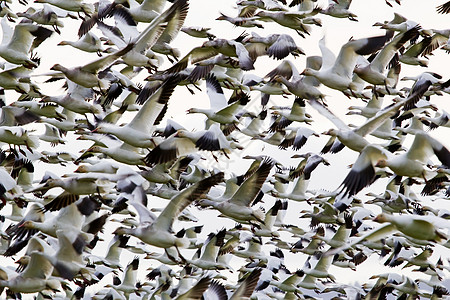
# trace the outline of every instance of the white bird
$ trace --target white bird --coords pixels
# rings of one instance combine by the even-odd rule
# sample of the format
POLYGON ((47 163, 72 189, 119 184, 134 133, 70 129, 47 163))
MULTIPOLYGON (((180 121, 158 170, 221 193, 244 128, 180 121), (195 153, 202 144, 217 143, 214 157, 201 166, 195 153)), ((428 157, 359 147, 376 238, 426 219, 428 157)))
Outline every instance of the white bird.
POLYGON ((80 0, 36 0, 36 3, 46 3, 57 7, 70 12, 75 12, 80 13, 82 12, 87 15, 92 15, 90 14, 94 13, 94 8, 93 4, 89 3, 85 3, 84 1, 80 0))
POLYGON ((186 259, 186 262, 203 270, 219 270, 230 269, 231 267, 218 261, 219 252, 221 248, 224 244, 224 240, 226 232, 225 228, 218 232, 209 234, 207 240, 203 243, 203 247, 199 248, 198 252, 200 253, 198 256, 196 252, 196 258, 190 259, 186 259))
POLYGON ((273 161, 270 159, 265 159, 254 173, 244 181, 230 199, 218 202, 213 200, 203 200, 199 203, 202 205, 209 205, 215 208, 225 216, 233 219, 239 222, 245 223, 264 222, 264 213, 259 209, 253 209, 251 206, 253 202, 260 192, 261 188, 267 177, 273 165, 273 161))
POLYGON ((386 35, 360 39, 356 40, 351 40, 341 47, 338 57, 334 59, 334 54, 325 46, 323 38, 319 44, 322 54, 322 65, 319 71, 311 68, 307 68, 301 73, 304 75, 308 75, 316 77, 320 82, 329 87, 336 90, 343 91, 355 89, 355 87, 352 81, 353 71, 359 55, 367 55, 375 52, 381 49, 392 36, 393 32, 387 32, 386 35))
MULTIPOLYGON (((324 99, 325 95, 318 89, 320 82, 315 77, 311 76, 301 76, 292 62, 288 60, 284 60, 277 68, 268 73, 266 77, 271 77, 271 80, 274 80, 283 83, 291 93, 298 97, 302 99, 324 99)), ((317 70, 319 70, 321 66, 321 58, 317 56, 308 56, 306 64, 307 68, 311 68, 317 70)))
POLYGON ((3 35, 2 42, 0 46, 0 57, 11 63, 21 65, 27 68, 34 68, 38 66, 38 62, 28 55, 32 49, 35 39, 41 43, 50 36, 53 32, 50 30, 32 23, 29 21, 23 21, 15 26, 13 31, 6 22, 6 18, 3 18, 1 23, 3 31, 3 35))
POLYGON ((75 83, 70 80, 66 80, 68 88, 67 90, 67 94, 63 96, 46 96, 42 97, 41 102, 46 103, 53 102, 59 104, 67 110, 77 113, 82 114, 91 113, 96 114, 101 113, 102 109, 99 105, 90 103, 86 100, 92 99, 94 96, 94 91, 91 89, 75 83))
POLYGON ((43 8, 39 10, 35 10, 35 9, 31 7, 27 9, 24 13, 18 13, 17 16, 26 18, 31 20, 38 24, 45 25, 51 25, 55 31, 59 34, 61 33, 58 27, 64 27, 63 22, 59 18, 58 14, 48 5, 44 4, 43 8))
POLYGON ((300 54, 304 54, 303 50, 297 46, 294 40, 290 35, 284 34, 274 34, 264 37, 259 36, 258 34, 253 32, 251 37, 245 39, 246 47, 250 55, 255 61, 258 56, 267 55, 272 58, 280 60, 286 57, 290 54, 297 56, 300 54))
MULTIPOLYGON (((323 115, 325 116, 339 128, 337 129, 330 129, 326 134, 332 135, 337 137, 341 143, 353 150, 359 152, 370 143, 363 137, 373 132, 378 128, 390 117, 397 113, 401 107, 407 103, 407 99, 396 103, 385 108, 369 119, 362 125, 354 129, 350 129, 344 122, 339 119, 327 108, 318 102, 316 101, 309 101, 309 103, 323 115)), ((333 154, 337 152, 341 149, 332 150, 333 154)))
POLYGON ((12 292, 19 293, 31 293, 40 292, 48 289, 55 290, 61 288, 60 280, 56 278, 51 278, 53 267, 43 256, 44 253, 51 255, 55 252, 45 241, 35 237, 30 240, 27 252, 28 257, 29 255, 29 262, 23 271, 12 278, 8 276, 8 278, 4 278, 2 273, 0 283, 0 287, 8 287, 12 292))
POLYGON ((333 0, 329 0, 329 6, 326 8, 321 10, 320 12, 327 15, 338 18, 347 18, 352 21, 358 21, 357 18, 356 20, 357 16, 349 10, 352 0, 341 0, 337 1, 333 0))
MULTIPOLYGON (((109 83, 99 78, 98 73, 112 64, 118 59, 128 52, 133 48, 133 44, 131 43, 124 48, 102 57, 82 66, 78 66, 73 68, 69 68, 65 67, 60 64, 56 64, 50 69, 61 72, 68 79, 75 83, 87 88, 99 87, 100 89, 104 89, 108 87, 109 83)), ((57 75, 53 73, 52 75, 57 75)))
POLYGON ((89 32, 79 39, 80 40, 74 41, 70 41, 64 40, 57 44, 60 45, 69 45, 80 50, 87 52, 91 52, 96 53, 100 56, 101 52, 105 51, 101 43, 101 40, 93 33, 89 32))
MULTIPOLYGON (((168 78, 148 99, 144 99, 143 105, 131 121, 124 126, 119 126, 107 123, 100 123, 93 132, 108 134, 112 134, 124 142, 134 147, 151 148, 155 146, 152 133, 153 133, 154 125, 157 119, 167 106, 170 98, 178 82, 177 76, 173 76, 168 78)), ((141 91, 141 93, 145 93, 145 91, 141 91)))
POLYGON ((134 228, 129 228, 121 227, 115 230, 115 234, 129 234, 137 237, 147 244, 165 248, 175 246, 176 248, 181 247, 188 247, 190 243, 186 237, 177 237, 172 232, 172 225, 176 217, 190 204, 195 200, 205 196, 211 187, 223 180, 223 173, 218 173, 203 180, 180 192, 172 198, 167 206, 157 217, 140 203, 133 202, 131 203, 138 211, 141 219, 138 227, 134 228))
POLYGON ((354 195, 367 186, 373 183, 375 179, 375 167, 388 167, 397 175, 411 177, 426 178, 429 176, 428 171, 425 167, 431 155, 435 154, 445 167, 450 165, 450 153, 446 147, 436 140, 424 132, 417 131, 412 145, 406 153, 399 155, 393 155, 379 146, 370 144, 363 148, 360 155, 341 185, 344 192, 344 196, 348 194, 350 196, 354 195))
POLYGON ((379 51, 370 63, 364 66, 356 66, 354 71, 359 77, 368 82, 375 85, 385 85, 388 92, 390 87, 396 84, 396 82, 387 82, 387 78, 384 74, 386 68, 397 52, 406 42, 416 37, 419 33, 419 27, 414 27, 403 33, 397 35, 379 51))
POLYGON ((12 126, 0 126, 0 142, 6 143, 11 145, 15 145, 20 146, 25 145, 27 149, 31 152, 33 152, 32 148, 36 149, 39 145, 39 137, 35 135, 29 134, 27 130, 22 127, 12 126))
POLYGON ((58 244, 58 249, 55 255, 45 252, 34 252, 51 263, 62 278, 72 280, 78 273, 82 274, 83 278, 89 278, 91 271, 88 269, 82 255, 86 242, 81 235, 74 236, 75 232, 66 232, 63 230, 57 230, 58 244))
MULTIPOLYGON (((105 24, 102 21, 97 23, 103 34, 112 40, 115 45, 121 49, 131 42, 134 46, 121 59, 130 66, 153 67, 159 66, 159 61, 154 62, 152 51, 149 51, 161 37, 167 43, 176 36, 184 22, 189 6, 186 0, 178 1, 166 10, 152 19, 149 25, 140 33, 137 31, 136 26, 130 26, 128 22, 120 18, 119 19, 122 30, 105 24)), ((144 1, 143 6, 154 5, 154 3, 150 4, 150 1, 144 1)))
POLYGON ((216 122, 222 124, 237 124, 239 121, 237 116, 243 112, 243 108, 250 100, 250 96, 242 92, 237 94, 235 101, 228 105, 222 88, 214 75, 209 75, 206 79, 207 94, 210 100, 210 108, 201 108, 195 107, 188 110, 187 113, 203 113, 207 118, 207 126, 213 122, 216 122))

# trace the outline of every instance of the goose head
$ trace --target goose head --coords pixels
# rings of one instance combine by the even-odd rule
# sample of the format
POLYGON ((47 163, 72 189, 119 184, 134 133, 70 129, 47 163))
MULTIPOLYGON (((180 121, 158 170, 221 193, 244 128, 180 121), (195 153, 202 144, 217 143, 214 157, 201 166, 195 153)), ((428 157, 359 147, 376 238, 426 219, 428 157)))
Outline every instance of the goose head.
POLYGON ((375 167, 383 168, 388 166, 388 161, 385 159, 380 159, 380 161, 379 159, 375 165, 375 167))
POLYGON ((62 71, 66 70, 66 68, 59 64, 57 64, 53 65, 50 69, 51 70, 59 71, 63 72, 62 71))

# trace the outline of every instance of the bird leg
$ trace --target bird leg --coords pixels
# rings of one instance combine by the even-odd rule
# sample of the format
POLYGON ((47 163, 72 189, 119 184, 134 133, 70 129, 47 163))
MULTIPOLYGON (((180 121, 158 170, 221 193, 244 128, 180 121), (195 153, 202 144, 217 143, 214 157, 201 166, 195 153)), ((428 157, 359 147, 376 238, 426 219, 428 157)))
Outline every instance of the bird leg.
POLYGON ((231 159, 230 158, 224 149, 222 149, 223 154, 225 155, 227 159, 231 159))
POLYGON ((52 26, 56 33, 57 32, 58 34, 62 34, 61 33, 57 25, 52 25, 52 26))
POLYGON ((15 20, 8 14, 6 14, 6 19, 7 17, 8 21, 15 23, 15 20))
POLYGON ((305 38, 305 35, 298 30, 296 28, 295 32, 296 31, 298 35, 299 35, 303 38, 305 38))
POLYGON ((355 93, 350 87, 349 89, 353 97, 358 98, 358 97, 355 93))
POLYGON ((186 259, 184 258, 179 249, 177 246, 174 246, 179 256, 179 259, 180 257, 182 263, 185 264, 187 263, 186 259))
POLYGON ((388 87, 387 82, 385 79, 384 82, 385 88, 389 96, 390 94, 391 96, 391 93, 388 87))
POLYGON ((186 87, 191 94, 194 95, 195 94, 193 90, 186 85, 186 87))
MULTIPOLYGON (((32 153, 33 153, 33 151, 29 146, 27 142, 25 141, 26 148, 32 153)), ((19 150, 22 154, 26 155, 24 151, 22 149, 21 150, 19 145, 19 150)))

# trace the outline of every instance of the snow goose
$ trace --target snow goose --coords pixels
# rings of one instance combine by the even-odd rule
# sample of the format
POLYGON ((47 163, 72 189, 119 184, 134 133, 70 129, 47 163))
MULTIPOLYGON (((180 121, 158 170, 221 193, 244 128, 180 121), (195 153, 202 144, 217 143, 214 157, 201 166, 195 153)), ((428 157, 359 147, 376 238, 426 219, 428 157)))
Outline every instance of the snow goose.
POLYGON ((400 80, 412 79, 415 81, 413 85, 409 91, 407 98, 407 102, 404 108, 406 110, 410 110, 417 107, 416 105, 420 99, 424 96, 431 86, 439 84, 439 80, 442 79, 442 76, 436 73, 430 72, 425 72, 415 77, 405 77, 400 80))
POLYGON ((52 147, 54 147, 59 144, 65 144, 66 140, 65 139, 61 137, 61 133, 60 132, 57 128, 52 125, 48 124, 44 124, 45 126, 45 133, 39 136, 40 140, 44 141, 49 142, 52 147))
POLYGON ((82 126, 76 119, 75 121, 76 114, 75 112, 65 109, 60 113, 65 117, 63 118, 56 118, 58 119, 46 117, 48 118, 41 118, 39 122, 43 123, 47 123, 51 125, 52 125, 60 130, 60 134, 64 136, 65 135, 70 131, 74 131, 82 127, 82 126))
POLYGON ((46 211, 50 210, 51 211, 59 210, 64 207, 77 201, 80 195, 87 195, 99 193, 102 193, 109 189, 106 185, 103 184, 95 178, 91 177, 81 177, 76 176, 68 178, 58 179, 52 178, 47 180, 44 184, 29 191, 34 193, 43 191, 46 192, 51 189, 59 187, 65 190, 50 202, 45 205, 43 210, 46 211))
POLYGON ((86 34, 78 40, 76 41, 69 41, 65 40, 61 41, 58 45, 69 45, 77 49, 87 52, 93 53, 97 53, 97 55, 101 56, 101 52, 106 51, 104 50, 100 40, 94 33, 89 32, 86 34))
POLYGON ((223 180, 223 173, 218 173, 207 178, 178 193, 172 198, 167 206, 157 217, 146 208, 142 203, 134 202, 130 203, 138 210, 141 220, 139 226, 135 228, 127 228, 121 227, 116 229, 115 233, 120 235, 127 234, 133 235, 149 245, 165 248, 175 246, 176 248, 181 247, 188 247, 190 243, 188 238, 176 236, 171 232, 172 225, 175 219, 185 208, 195 200, 203 197, 208 193, 210 188, 223 180))
MULTIPOLYGON (((312 258, 316 258, 315 256, 311 256, 307 259, 306 266, 302 270, 306 275, 302 280, 299 284, 299 286, 302 286, 302 281, 305 283, 307 282, 309 286, 312 283, 309 280, 313 281, 317 278, 328 278, 334 281, 335 279, 334 275, 330 274, 328 270, 332 263, 333 257, 324 255, 320 253, 316 256, 319 256, 315 263, 313 268, 311 265, 312 258), (312 277, 314 278, 307 278, 312 277)), ((303 287, 308 288, 307 285, 303 287)))
POLYGON ((367 65, 360 67, 356 66, 354 71, 359 77, 368 82, 374 85, 385 85, 389 94, 389 87, 393 85, 391 82, 387 83, 387 77, 383 73, 385 69, 394 56, 401 47, 408 41, 418 36, 419 31, 419 27, 414 27, 409 30, 403 33, 397 35, 378 52, 373 60, 367 65))
POLYGON ((254 115, 250 113, 245 114, 240 120, 240 124, 244 124, 243 128, 241 128, 239 132, 243 134, 252 138, 256 136, 257 135, 259 135, 264 127, 265 120, 267 116, 267 111, 266 109, 262 109, 260 113, 256 115, 254 115), (249 117, 250 121, 241 121, 243 120, 247 120, 249 117))
POLYGON ((450 152, 439 142, 424 132, 416 132, 413 143, 406 153, 399 155, 394 155, 380 147, 375 145, 368 145, 362 150, 360 155, 341 185, 344 192, 343 196, 347 195, 351 196, 356 194, 365 187, 373 183, 375 179, 375 171, 374 167, 388 167, 397 175, 402 176, 424 178, 426 179, 429 175, 427 169, 424 168, 431 155, 436 155, 443 165, 448 166, 450 163, 450 152))
POLYGON ((38 24, 45 25, 51 25, 57 34, 61 34, 59 27, 65 27, 62 21, 58 19, 57 13, 48 5, 44 5, 42 9, 36 11, 35 9, 31 7, 27 9, 24 13, 18 13, 17 16, 26 18, 33 21, 38 24))
MULTIPOLYGON (((162 12, 167 1, 163 0, 158 0, 154 1, 150 0, 138 1, 132 0, 128 2, 129 8, 124 7, 123 5, 120 9, 125 9, 132 17, 134 21, 138 22, 149 23, 161 15, 162 12)), ((117 15, 113 7, 113 9, 112 15, 117 15)), ((117 9, 117 14, 121 12, 117 9)), ((120 8, 119 7, 115 6, 117 7, 114 8, 120 8)))
POLYGON ((233 40, 221 39, 216 39, 204 42, 201 47, 195 47, 175 64, 171 67, 165 70, 166 73, 177 73, 187 68, 189 63, 195 64, 208 59, 213 58, 221 54, 225 56, 225 57, 238 58, 239 66, 242 70, 250 70, 254 69, 253 63, 254 63, 243 43, 243 41, 246 35, 242 34, 233 40))
POLYGON ((421 29, 418 23, 412 20, 410 20, 399 14, 394 12, 394 18, 390 21, 384 21, 383 23, 379 22, 377 22, 372 26, 379 26, 383 29, 396 31, 402 33, 403 33, 415 27, 418 27, 419 31, 421 29))
MULTIPOLYGON (((267 75, 269 77, 273 77, 270 79, 283 83, 291 93, 298 97, 302 99, 324 99, 325 95, 317 88, 321 83, 314 77, 310 76, 300 76, 300 75, 292 62, 288 60, 284 60, 282 64, 267 75), (288 79, 292 76, 291 80, 288 79)), ((319 63, 320 57, 315 56, 311 56, 307 58, 307 67, 312 68, 318 70, 321 64, 319 63)))
POLYGON ((367 55, 375 52, 381 49, 389 39, 393 36, 393 32, 388 32, 383 36, 379 36, 355 40, 351 40, 342 46, 338 56, 335 60, 334 55, 325 45, 322 38, 319 44, 322 54, 322 65, 319 71, 312 68, 307 68, 301 73, 304 75, 308 75, 316 77, 320 82, 329 87, 340 91, 351 90, 356 88, 352 82, 353 71, 359 55, 367 55))
MULTIPOLYGON (((92 132, 111 134, 115 136, 124 142, 133 146, 147 148, 156 146, 153 140, 152 132, 154 125, 158 117, 164 112, 170 98, 178 82, 177 76, 170 76, 147 100, 144 94, 144 89, 141 93, 145 102, 133 119, 126 125, 121 127, 107 123, 100 123, 92 132)), ((138 99, 142 96, 139 94, 138 99)))
POLYGON ((176 136, 180 138, 186 138, 192 141, 199 150, 217 151, 220 150, 226 155, 230 154, 232 149, 237 149, 242 150, 243 148, 235 142, 227 139, 227 138, 221 130, 219 123, 214 123, 206 130, 198 131, 194 132, 181 129, 177 131, 176 136))
POLYGON ((127 266, 124 271, 123 278, 121 282, 119 279, 119 284, 117 285, 105 285, 105 287, 109 287, 124 295, 125 298, 127 298, 132 294, 138 291, 137 282, 137 276, 139 265, 139 258, 134 258, 127 266))
POLYGON ((425 39, 424 37, 423 41, 425 44, 425 48, 422 53, 422 57, 430 54, 435 50, 440 47, 443 51, 444 50, 448 51, 448 49, 450 45, 449 43, 450 31, 449 29, 430 29, 425 35, 425 39))
POLYGON ((405 235, 415 240, 424 241, 430 241, 439 242, 447 239, 448 237, 443 233, 438 230, 438 226, 443 225, 430 216, 408 215, 391 215, 382 213, 375 217, 374 221, 381 223, 391 223, 384 227, 383 231, 387 230, 389 227, 395 230, 395 229, 399 231, 405 235))
POLYGON ((214 75, 208 76, 206 81, 207 93, 210 100, 210 108, 206 109, 202 108, 192 108, 187 111, 189 113, 201 113, 208 117, 207 124, 214 122, 222 124, 236 124, 239 122, 237 115, 242 112, 244 106, 250 101, 250 97, 246 93, 242 93, 238 94, 238 98, 232 103, 228 104, 226 99, 222 88, 214 75))
POLYGON ((19 150, 21 145, 25 145, 27 149, 31 152, 33 152, 32 148, 37 148, 39 144, 39 137, 37 136, 28 134, 28 131, 22 127, 14 126, 0 126, 0 142, 6 143, 11 145, 15 145, 19 146, 19 150))
POLYGON ((264 220, 264 224, 260 224, 260 228, 255 227, 253 230, 255 234, 256 235, 262 237, 278 237, 280 236, 279 232, 278 232, 273 228, 277 218, 279 212, 282 211, 283 205, 284 202, 278 199, 275 203, 267 212, 264 220))
POLYGON ((254 69, 253 62, 248 51, 242 43, 234 40, 220 39, 216 39, 204 42, 201 47, 205 49, 210 49, 210 51, 223 54, 224 55, 232 57, 237 57, 239 60, 239 67, 243 70, 250 70, 254 69))
POLYGON ((109 54, 97 59, 85 65, 72 68, 67 68, 59 64, 55 64, 51 69, 52 70, 60 71, 68 79, 75 83, 87 88, 100 87, 102 90, 108 87, 108 83, 98 77, 98 73, 113 63, 118 59, 127 53, 133 48, 133 44, 131 43, 122 49, 109 54))
POLYGON ((103 173, 113 174, 117 173, 117 172, 121 165, 119 164, 120 163, 103 160, 98 162, 87 164, 79 165, 77 169, 73 172, 78 173, 88 173, 92 172, 103 173))
POLYGON ((349 8, 351 4, 352 0, 341 0, 337 1, 333 0, 328 0, 329 4, 327 8, 320 11, 323 14, 329 15, 333 17, 340 18, 347 18, 352 21, 359 21, 356 19, 358 16, 349 11, 349 8))
POLYGON ((155 43, 150 49, 156 52, 165 55, 171 63, 173 60, 169 57, 172 56, 176 61, 180 55, 180 51, 178 49, 174 48, 169 45, 175 38, 178 34, 182 27, 187 16, 188 10, 188 4, 187 0, 182 8, 175 10, 175 12, 167 17, 167 24, 165 30, 155 43))
POLYGON ((34 252, 51 263, 62 278, 72 280, 79 272, 86 281, 90 276, 91 270, 87 269, 82 255, 86 242, 83 237, 79 235, 75 236, 75 232, 66 232, 63 230, 57 230, 58 244, 58 249, 55 255, 51 255, 50 253, 42 252, 34 252))
POLYGON ((437 128, 441 126, 446 127, 450 127, 450 114, 444 110, 441 112, 436 112, 435 116, 433 117, 424 116, 420 118, 421 121, 428 126, 430 130, 436 129, 437 128))
POLYGON ((238 6, 239 11, 237 16, 235 17, 228 16, 220 12, 220 16, 215 20, 223 20, 227 21, 235 26, 251 28, 251 27, 264 28, 254 17, 257 7, 254 5, 249 5, 247 6, 238 6))
POLYGON ((13 278, 3 278, 0 281, 0 287, 8 287, 13 293, 32 293, 39 292, 50 289, 51 290, 59 290, 61 287, 60 280, 53 278, 49 278, 53 270, 53 267, 42 255, 44 251, 48 251, 49 255, 54 251, 50 246, 42 247, 46 244, 43 240, 40 244, 41 248, 35 246, 35 250, 29 254, 29 260, 28 264, 23 271, 13 278))
POLYGON ((290 130, 290 132, 286 134, 283 140, 279 145, 278 147, 281 149, 285 149, 291 146, 292 146, 292 150, 296 151, 302 148, 306 143, 309 137, 314 136, 319 137, 319 135, 311 129, 305 127, 301 127, 295 128, 286 127, 285 130, 290 130))
POLYGON ((230 269, 230 267, 218 261, 218 257, 220 248, 224 245, 224 239, 227 230, 223 229, 218 232, 209 234, 207 240, 203 243, 203 247, 199 248, 198 252, 201 253, 196 259, 186 259, 186 262, 203 270, 219 270, 230 269))
POLYGON ((242 150, 242 147, 233 141, 228 140, 220 129, 219 124, 212 124, 209 129, 193 132, 181 129, 174 133, 151 150, 144 160, 147 165, 151 165, 165 163, 174 160, 179 157, 185 156, 193 153, 198 150, 215 151, 221 151, 227 158, 232 149, 238 149, 242 150))
POLYGON ((22 101, 17 101, 12 103, 11 106, 21 107, 25 108, 29 111, 37 115, 55 119, 57 120, 61 120, 65 118, 65 117, 61 112, 61 107, 56 104, 45 104, 37 102, 33 100, 24 100, 22 101))
MULTIPOLYGON (((34 202, 30 207, 25 215, 18 223, 14 225, 9 227, 6 232, 10 237, 11 239, 15 239, 21 241, 28 240, 37 233, 37 229, 28 230, 22 226, 25 222, 29 221, 38 222, 42 222, 44 219, 44 215, 42 211, 42 206, 34 202)), ((17 251, 11 247, 5 252, 5 255, 12 255, 17 253, 17 251)), ((16 250, 20 250, 24 247, 20 247, 22 248, 16 250)))
POLYGON ((78 14, 82 12, 86 15, 90 15, 94 13, 95 10, 93 4, 89 3, 86 3, 82 0, 35 0, 36 3, 46 3, 57 7, 70 12, 77 12, 78 14))
MULTIPOLYGON (((387 107, 380 111, 374 116, 368 119, 366 123, 354 129, 351 129, 333 114, 332 114, 330 110, 318 102, 316 101, 309 101, 309 103, 323 115, 328 117, 339 129, 330 129, 326 134, 332 135, 337 137, 341 143, 353 150, 359 152, 369 143, 364 137, 373 132, 380 126, 390 117, 397 113, 402 106, 407 102, 404 100, 387 107)), ((340 150, 332 150, 333 154, 340 150)))
POLYGON ((43 221, 25 220, 18 226, 30 231, 30 233, 38 231, 53 237, 57 238, 56 232, 59 230, 63 230, 66 232, 73 231, 83 236, 89 243, 95 236, 81 230, 86 217, 92 214, 98 206, 96 202, 88 197, 86 197, 76 203, 74 203, 60 209, 58 215, 49 220, 43 221))
POLYGON ((207 38, 210 40, 211 40, 217 37, 213 34, 208 31, 212 28, 197 27, 193 26, 185 26, 180 29, 180 30, 185 33, 191 36, 199 38, 207 38))
POLYGON ((302 201, 306 201, 311 198, 307 194, 307 188, 310 180, 306 180, 302 174, 301 176, 300 176, 296 179, 294 184, 291 190, 289 191, 284 192, 272 191, 271 194, 275 197, 285 199, 289 199, 295 201, 301 202, 302 201))
POLYGON ((223 214, 224 216, 229 217, 239 222, 246 223, 251 223, 255 222, 262 223, 264 222, 264 212, 260 209, 253 209, 251 206, 254 201, 260 192, 262 186, 270 172, 274 163, 271 159, 267 158, 261 164, 257 171, 254 173, 244 181, 230 199, 219 202, 212 200, 202 200, 199 205, 209 205, 213 207, 223 214))
MULTIPOLYGON (((144 164, 143 160, 145 156, 143 156, 139 149, 128 144, 118 142, 121 144, 115 145, 107 145, 106 147, 98 145, 95 145, 86 150, 85 153, 88 156, 92 156, 92 153, 101 153, 119 162, 129 165, 142 165, 144 164)), ((84 158, 84 153, 77 161, 84 158)))
MULTIPOLYGON (((201 299, 201 297, 204 297, 204 292, 208 290, 208 291, 214 288, 214 285, 217 284, 215 281, 210 281, 212 280, 210 277, 206 276, 207 277, 203 277, 196 282, 194 286, 189 285, 189 289, 187 291, 180 294, 181 291, 178 290, 179 294, 175 299, 179 300, 194 299, 201 299)), ((222 297, 217 294, 216 294, 218 299, 222 299, 223 298, 223 294, 222 293, 222 297)))
POLYGON ((59 104, 67 110, 77 113, 82 114, 90 113, 97 114, 101 112, 102 108, 98 105, 90 103, 86 100, 94 98, 94 92, 91 88, 87 88, 83 86, 79 85, 75 83, 70 80, 67 80, 68 89, 67 90, 67 95, 61 96, 46 96, 42 97, 41 102, 46 103, 53 102, 59 104))
POLYGON ((251 57, 255 60, 258 56, 267 55, 272 58, 280 60, 286 57, 290 54, 297 56, 300 54, 304 54, 303 50, 297 46, 294 40, 290 35, 284 34, 274 34, 264 37, 262 37, 257 34, 253 32, 251 37, 245 39, 246 47, 251 57))
POLYGON ((421 41, 414 44, 408 47, 405 52, 400 55, 399 60, 402 63, 410 65, 417 65, 423 67, 427 67, 429 63, 429 59, 425 56, 425 52, 426 53, 430 54, 433 48, 433 37, 425 36, 421 41))
POLYGON ((188 138, 178 137, 178 131, 177 131, 165 139, 156 146, 143 158, 143 162, 149 166, 153 166, 157 164, 163 164, 168 162, 173 161, 179 157, 188 155, 193 153, 197 151, 196 147, 194 142, 188 138))
MULTIPOLYGON (((134 45, 129 53, 125 54, 121 59, 130 66, 155 67, 159 66, 159 60, 156 61, 151 58, 155 56, 150 50, 157 42, 161 37, 161 41, 169 41, 175 37, 184 22, 189 6, 186 0, 182 0, 175 3, 165 11, 152 20, 148 26, 140 33, 137 31, 136 26, 131 26, 124 20, 119 18, 121 29, 107 25, 102 22, 98 22, 99 29, 120 48, 124 48, 130 39, 134 45), (169 24, 163 24, 167 22, 169 24)), ((149 3, 146 5, 154 5, 149 3)))
MULTIPOLYGON (((5 126, 15 126, 19 125, 19 126, 28 124, 39 120, 41 118, 35 114, 24 108, 9 105, 7 106, 0 107, 1 112, 0 115, 0 125, 5 126)), ((0 92, 1 95, 1 89, 0 92)))
POLYGON ((276 109, 276 107, 272 107, 272 113, 276 118, 274 122, 271 125, 269 130, 272 132, 277 131, 284 129, 293 122, 303 122, 309 125, 313 120, 310 114, 307 113, 305 109, 306 105, 305 101, 300 98, 296 98, 293 103, 291 108, 285 109, 276 109))
POLYGON ((384 102, 384 97, 377 96, 374 94, 370 100, 369 100, 365 106, 357 106, 353 105, 349 107, 348 106, 348 111, 345 115, 360 115, 369 118, 373 117, 382 108, 383 100, 384 102))
POLYGON ((329 166, 330 164, 327 160, 320 156, 316 154, 309 152, 308 153, 302 154, 296 154, 290 157, 293 158, 304 158, 298 165, 294 170, 291 170, 289 176, 292 177, 298 176, 303 174, 306 180, 310 180, 311 174, 318 166, 321 163, 326 166, 329 166))
POLYGON ((287 9, 282 5, 277 2, 278 1, 268 0, 255 0, 257 1, 251 0, 240 0, 235 3, 239 6, 244 6, 242 7, 251 6, 256 6, 256 7, 264 10, 279 11, 284 11, 287 9))
POLYGON ((297 270, 292 274, 283 280, 284 281, 278 280, 270 280, 270 285, 272 285, 287 293, 293 293, 297 295, 301 293, 301 292, 298 287, 298 285, 304 275, 304 274, 301 270, 297 270))
POLYGON ((254 15, 256 20, 260 20, 266 22, 275 22, 284 27, 294 29, 300 36, 305 37, 304 34, 310 35, 310 30, 309 26, 304 24, 302 20, 306 15, 300 12, 281 11, 277 12, 267 11, 260 11, 254 15))
POLYGON ((243 279, 239 286, 230 297, 229 300, 236 300, 241 299, 250 298, 254 291, 257 285, 259 278, 261 275, 262 270, 260 268, 256 268, 249 274, 243 279))
POLYGON ((33 97, 41 97, 41 94, 39 88, 30 78, 31 70, 23 66, 17 66, 15 67, 7 68, 0 72, 0 85, 3 89, 10 90, 14 90, 19 93, 33 97))
POLYGON ((38 66, 38 59, 31 57, 29 57, 29 53, 36 42, 41 43, 50 36, 53 32, 50 30, 32 23, 29 21, 23 21, 16 25, 13 31, 3 18, 1 24, 4 33, 0 47, 0 56, 7 61, 14 64, 22 65, 25 67, 30 69, 38 66))

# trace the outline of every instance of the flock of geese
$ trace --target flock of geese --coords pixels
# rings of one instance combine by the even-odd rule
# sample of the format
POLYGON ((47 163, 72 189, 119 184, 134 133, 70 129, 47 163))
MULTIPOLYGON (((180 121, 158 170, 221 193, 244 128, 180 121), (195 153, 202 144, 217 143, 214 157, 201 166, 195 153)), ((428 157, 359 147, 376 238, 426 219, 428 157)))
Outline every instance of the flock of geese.
MULTIPOLYGON (((0 249, 4 262, 0 268, 0 298, 73 299, 441 299, 449 297, 450 211, 435 204, 450 200, 450 152, 445 145, 450 114, 435 103, 438 97, 450 97, 450 81, 427 67, 434 52, 450 51, 450 29, 429 29, 394 12, 394 19, 376 23, 380 34, 346 41, 336 57, 322 38, 319 43, 321 56, 309 56, 299 45, 308 42, 309 35, 322 26, 322 18, 341 18, 335 22, 359 21, 348 0, 332 0, 324 7, 315 0, 236 0, 237 17, 221 14, 216 22, 230 22, 240 34, 227 40, 212 28, 185 26, 185 19, 191 14, 189 0, 101 0, 96 3, 80 0, 19 0, 13 12, 11 1, 0 1, 3 38, 0 47, 1 118, 0 123, 0 184, 1 216, 0 249), (65 60, 42 72, 41 62, 52 58, 44 49, 56 41, 59 47, 75 47, 81 61, 96 53, 99 57, 72 68, 65 60), (345 153, 354 153, 356 158, 334 191, 308 189, 310 182, 326 183, 316 170, 324 170, 333 178, 338 158, 345 160, 345 153), (166 113, 182 100, 171 96, 176 92, 209 97, 209 108, 193 104, 183 116, 166 113), (341 119, 327 103, 337 101, 349 107, 345 112, 365 120, 356 126, 341 119), (349 283, 344 271, 359 273, 364 269, 373 275, 368 281, 349 283), (61 40, 68 24, 79 26, 77 40, 61 40), (173 47, 180 35, 198 45, 187 51, 173 47), (319 134, 316 115, 329 120, 333 128, 319 134), (195 131, 179 121, 204 115, 205 123, 197 122, 195 131), (57 84, 65 89, 58 95, 44 93, 46 85, 57 84), (263 36, 251 31, 272 26, 279 33, 263 36), (420 75, 403 77, 400 70, 408 65, 420 75), (329 139, 320 151, 308 151, 329 135, 329 139), (391 268, 391 272, 377 273, 384 266, 391 268), (269 73, 266 65, 277 65, 269 73), (337 96, 326 95, 331 88, 337 96), (238 174, 230 165, 239 165, 238 174)), ((432 9, 441 14, 450 13, 450 1, 432 9)), ((400 5, 400 1, 385 1, 390 7, 400 5)))

